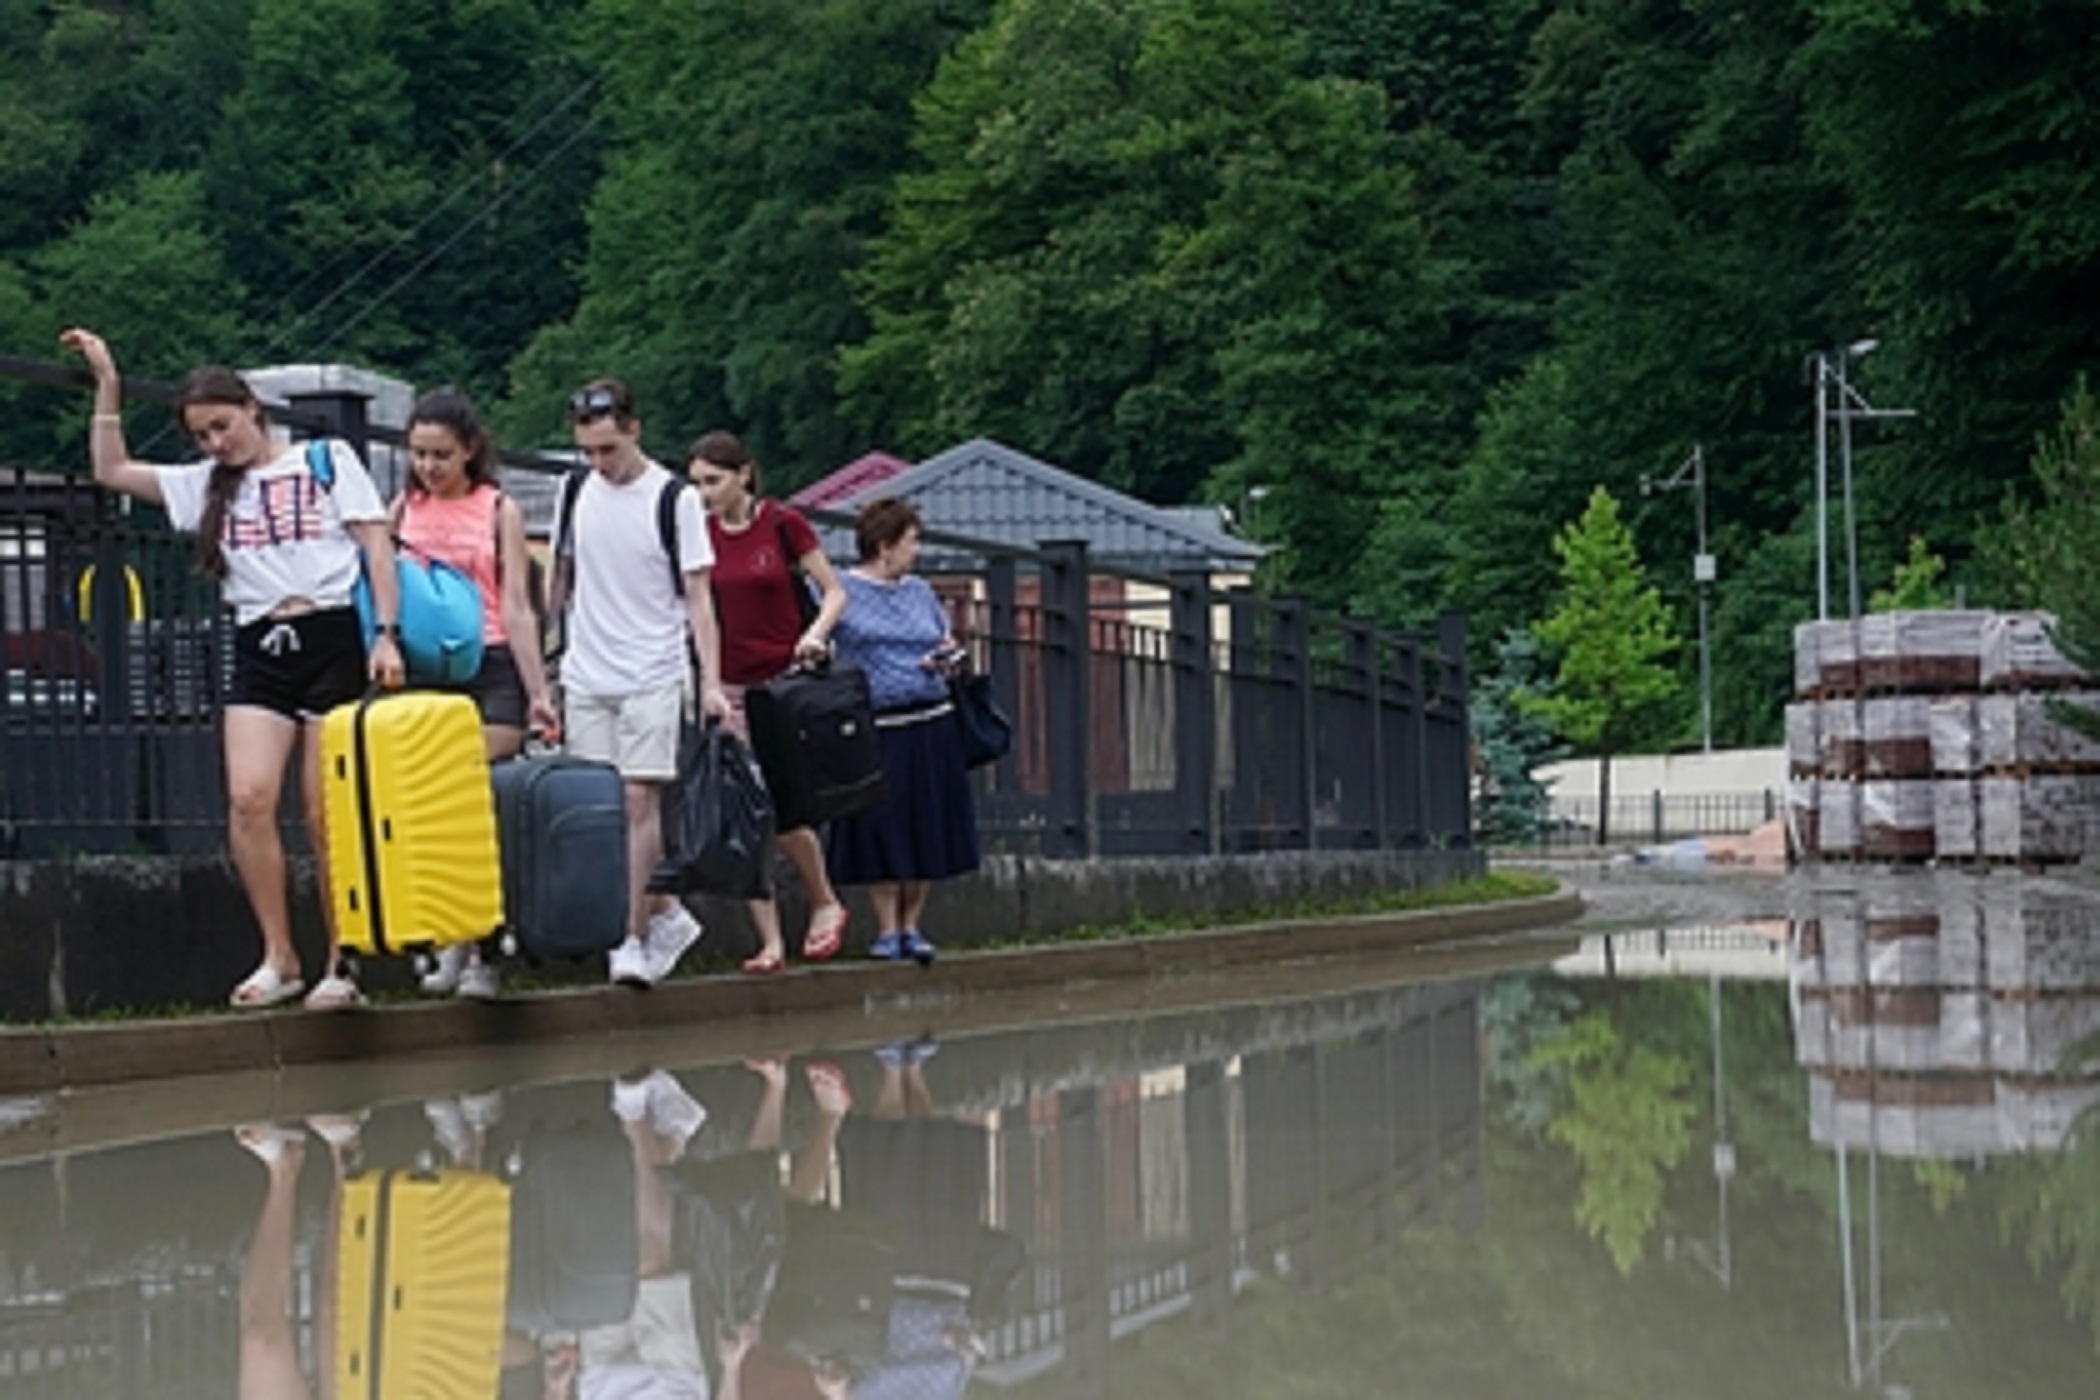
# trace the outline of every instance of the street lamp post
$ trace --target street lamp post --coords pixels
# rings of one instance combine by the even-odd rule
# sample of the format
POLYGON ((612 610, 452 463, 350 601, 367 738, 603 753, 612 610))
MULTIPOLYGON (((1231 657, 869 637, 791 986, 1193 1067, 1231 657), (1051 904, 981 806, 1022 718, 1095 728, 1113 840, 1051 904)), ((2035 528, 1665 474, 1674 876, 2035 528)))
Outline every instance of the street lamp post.
POLYGON ((1815 390, 1818 621, 1829 619, 1829 548, 1828 544, 1829 424, 1834 417, 1838 424, 1841 485, 1848 568, 1847 591, 1848 616, 1857 620, 1862 612, 1852 458, 1852 422, 1856 419, 1910 418, 1916 416, 1915 409, 1874 409, 1850 382, 1848 365, 1877 349, 1879 341, 1869 338, 1855 341, 1835 351, 1816 351, 1809 357, 1815 390))
POLYGON ((1696 444, 1685 460, 1666 478, 1659 480, 1644 476, 1640 481, 1641 494, 1646 495, 1689 485, 1695 493, 1696 545, 1693 573, 1697 591, 1698 626, 1700 659, 1700 698, 1702 753, 1712 753, 1710 598, 1710 588, 1716 577, 1715 560, 1708 548, 1706 478, 1703 448, 1696 444))

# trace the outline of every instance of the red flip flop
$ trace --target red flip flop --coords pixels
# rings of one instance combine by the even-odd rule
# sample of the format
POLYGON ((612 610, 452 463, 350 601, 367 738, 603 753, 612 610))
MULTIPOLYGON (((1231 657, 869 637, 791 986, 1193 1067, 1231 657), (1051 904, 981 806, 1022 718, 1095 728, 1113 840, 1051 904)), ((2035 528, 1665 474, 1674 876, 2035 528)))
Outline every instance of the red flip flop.
POLYGON ((741 969, 744 973, 751 975, 774 975, 784 971, 785 964, 783 958, 775 954, 763 952, 742 962, 741 969))
POLYGON ((819 923, 813 919, 805 934, 802 954, 807 961, 817 962, 828 960, 837 954, 842 947, 844 933, 850 921, 850 910, 842 904, 835 906, 836 916, 819 923))
POLYGON ((838 1113, 851 1110, 852 1096, 846 1075, 838 1065, 828 1061, 815 1061, 805 1066, 805 1075, 813 1094, 817 1099, 820 1110, 824 1108, 827 1096, 836 1100, 838 1113))

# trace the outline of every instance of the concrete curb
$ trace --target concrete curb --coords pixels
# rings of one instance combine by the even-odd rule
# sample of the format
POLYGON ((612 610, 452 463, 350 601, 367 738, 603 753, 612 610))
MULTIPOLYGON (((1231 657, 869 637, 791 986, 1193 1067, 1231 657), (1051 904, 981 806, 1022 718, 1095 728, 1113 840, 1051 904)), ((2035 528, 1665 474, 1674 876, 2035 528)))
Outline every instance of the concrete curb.
POLYGON ((48 1026, 0 1031, 0 1095, 35 1095, 149 1081, 527 1047, 821 1012, 864 1013, 905 1004, 946 1004, 970 996, 1175 976, 1472 940, 1571 922, 1585 907, 1579 894, 1563 891, 1539 899, 1290 923, 1271 923, 1187 933, 952 953, 925 970, 858 962, 796 967, 778 978, 754 979, 733 975, 676 979, 647 993, 601 987, 534 992, 501 1002, 433 1001, 335 1015, 297 1011, 48 1026))

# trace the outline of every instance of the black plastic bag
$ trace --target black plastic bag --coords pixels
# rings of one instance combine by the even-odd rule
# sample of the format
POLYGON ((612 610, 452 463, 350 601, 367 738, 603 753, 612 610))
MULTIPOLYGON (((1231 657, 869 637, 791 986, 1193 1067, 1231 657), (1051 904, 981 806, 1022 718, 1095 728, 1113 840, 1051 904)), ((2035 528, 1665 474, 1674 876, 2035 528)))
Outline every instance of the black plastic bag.
POLYGON ((952 677, 949 684, 958 724, 965 767, 973 769, 1002 760, 1012 748, 1012 720, 996 701, 989 675, 973 672, 952 677))
POLYGON ((664 788, 662 819, 665 856, 648 885, 652 892, 679 894, 706 893, 735 898, 762 898, 769 894, 774 830, 774 808, 752 750, 733 734, 713 724, 689 733, 682 747, 679 776, 664 788))

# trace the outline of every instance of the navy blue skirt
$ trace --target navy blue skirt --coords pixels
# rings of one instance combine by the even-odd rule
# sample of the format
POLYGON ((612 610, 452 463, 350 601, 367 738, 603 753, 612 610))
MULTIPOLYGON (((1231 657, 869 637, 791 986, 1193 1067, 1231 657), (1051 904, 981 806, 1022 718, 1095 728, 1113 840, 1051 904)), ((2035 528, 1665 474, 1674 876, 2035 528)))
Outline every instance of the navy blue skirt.
POLYGON ((849 885, 905 881, 936 881, 971 872, 980 864, 980 845, 970 781, 962 760, 960 737, 951 703, 945 700, 876 714, 876 727, 886 796, 879 806, 829 823, 823 836, 828 873, 835 883, 849 885))

